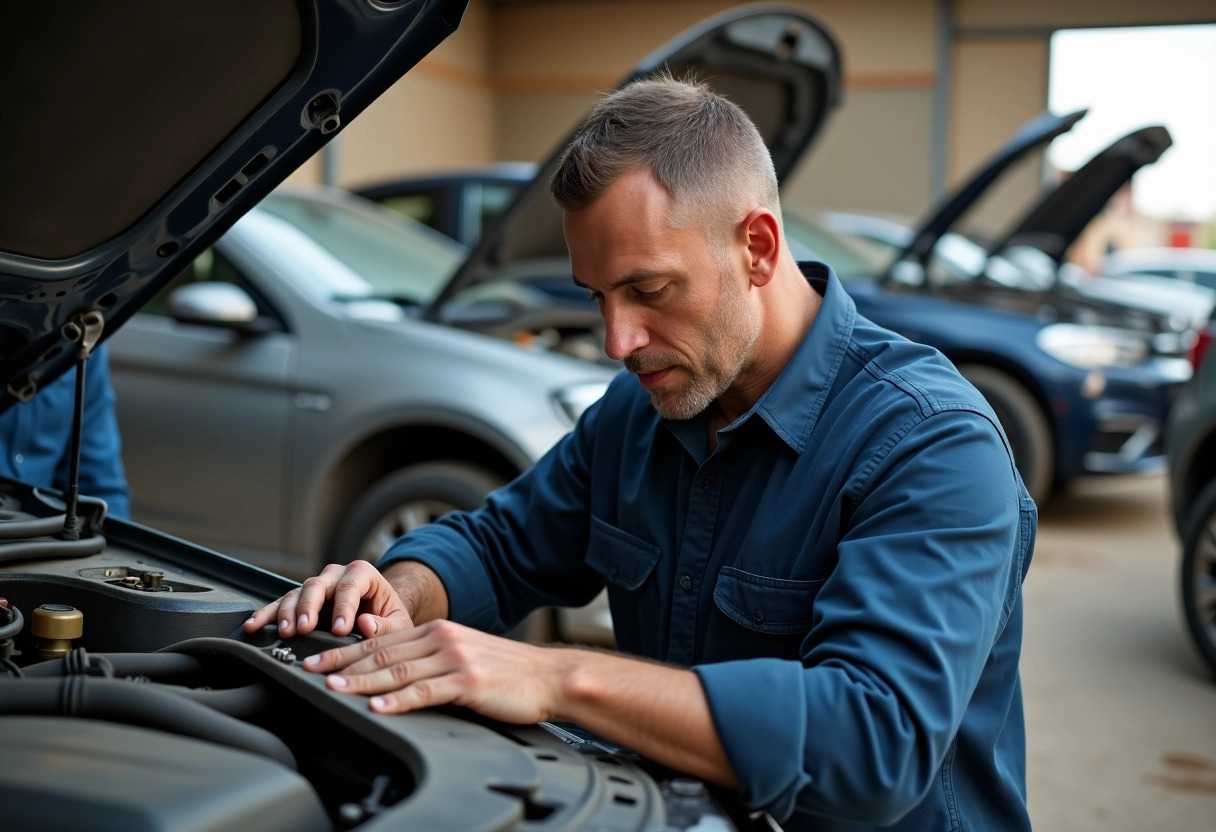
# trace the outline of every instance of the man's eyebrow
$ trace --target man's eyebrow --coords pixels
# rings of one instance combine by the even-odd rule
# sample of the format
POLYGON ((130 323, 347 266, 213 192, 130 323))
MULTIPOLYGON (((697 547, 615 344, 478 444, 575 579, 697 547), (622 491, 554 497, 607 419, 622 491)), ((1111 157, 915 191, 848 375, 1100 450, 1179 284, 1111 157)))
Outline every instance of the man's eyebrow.
MULTIPOLYGON (((610 291, 624 286, 669 274, 668 270, 660 269, 649 269, 643 268, 632 271, 611 283, 607 288, 610 291)), ((576 275, 571 277, 576 286, 592 292, 591 288, 579 280, 576 275)))

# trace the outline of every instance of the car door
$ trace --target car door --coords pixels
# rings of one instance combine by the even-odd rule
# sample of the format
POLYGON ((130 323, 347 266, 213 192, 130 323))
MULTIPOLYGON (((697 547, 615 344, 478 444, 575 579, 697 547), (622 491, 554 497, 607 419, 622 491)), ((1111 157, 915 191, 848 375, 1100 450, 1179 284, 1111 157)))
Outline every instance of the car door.
POLYGON ((202 254, 111 338, 111 361, 126 468, 132 491, 132 519, 269 567, 283 543, 283 505, 287 431, 298 345, 283 319, 262 298, 256 286, 225 252, 222 243, 202 254), (241 332, 237 328, 181 322, 168 315, 167 297, 177 288, 193 282, 232 283, 247 291, 258 305, 259 319, 267 318, 266 331, 241 332))

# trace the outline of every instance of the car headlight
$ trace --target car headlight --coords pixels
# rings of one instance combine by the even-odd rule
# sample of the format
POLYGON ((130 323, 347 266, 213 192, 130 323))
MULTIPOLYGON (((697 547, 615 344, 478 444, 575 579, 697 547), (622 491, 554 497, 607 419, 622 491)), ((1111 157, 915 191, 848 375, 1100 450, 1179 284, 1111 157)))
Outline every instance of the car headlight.
POLYGON ((1047 326, 1040 330, 1036 337, 1036 343, 1042 350, 1063 363, 1085 369, 1089 369, 1140 364, 1148 359, 1150 351, 1147 339, 1133 332, 1116 328, 1061 323, 1047 326))
POLYGON ((554 397, 559 409, 569 420, 572 425, 577 422, 580 415, 589 407, 602 397, 608 386, 607 382, 587 382, 568 385, 556 391, 554 397))

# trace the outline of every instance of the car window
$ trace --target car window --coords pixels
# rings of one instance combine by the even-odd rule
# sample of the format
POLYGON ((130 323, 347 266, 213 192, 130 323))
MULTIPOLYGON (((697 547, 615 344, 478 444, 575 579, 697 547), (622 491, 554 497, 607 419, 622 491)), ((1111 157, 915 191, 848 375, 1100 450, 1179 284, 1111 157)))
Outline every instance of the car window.
POLYGON ((410 219, 445 233, 449 230, 443 227, 443 211, 445 195, 443 189, 431 189, 414 192, 397 193, 378 200, 383 205, 410 219))
MULTIPOLYGON (((267 197, 256 209, 257 216, 274 218, 282 225, 276 235, 299 256, 285 252, 293 261, 294 276, 300 283, 332 299, 384 298, 412 304, 427 305, 449 280, 466 255, 466 250, 441 234, 363 200, 318 198, 309 195, 278 192, 267 197)), ((263 232, 270 232, 263 222, 263 232)))
POLYGON ((522 183, 485 182, 481 184, 477 201, 478 226, 476 236, 468 240, 469 245, 475 243, 490 225, 510 204, 523 185, 522 183))
POLYGON ((842 280, 863 277, 875 277, 883 273, 891 259, 884 246, 860 237, 837 232, 787 212, 783 216, 784 229, 795 258, 801 260, 813 259, 828 263, 842 280))

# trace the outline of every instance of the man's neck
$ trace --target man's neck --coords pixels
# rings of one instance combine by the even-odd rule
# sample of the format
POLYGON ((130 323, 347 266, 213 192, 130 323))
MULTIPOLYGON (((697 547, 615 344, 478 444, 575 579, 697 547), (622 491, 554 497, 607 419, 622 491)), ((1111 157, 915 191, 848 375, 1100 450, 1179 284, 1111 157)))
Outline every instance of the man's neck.
POLYGON ((782 261, 777 274, 769 284, 755 290, 761 292, 761 331, 736 382, 719 397, 709 416, 711 448, 716 444, 716 431, 732 422, 751 407, 770 388, 792 359, 814 321, 823 299, 808 282, 791 257, 782 261))

